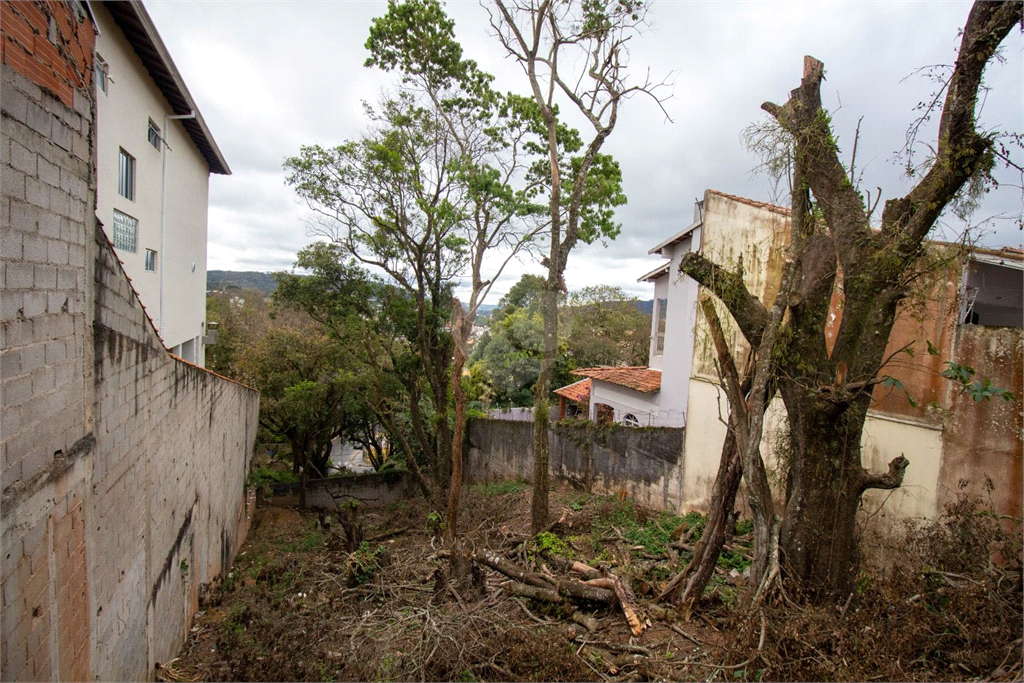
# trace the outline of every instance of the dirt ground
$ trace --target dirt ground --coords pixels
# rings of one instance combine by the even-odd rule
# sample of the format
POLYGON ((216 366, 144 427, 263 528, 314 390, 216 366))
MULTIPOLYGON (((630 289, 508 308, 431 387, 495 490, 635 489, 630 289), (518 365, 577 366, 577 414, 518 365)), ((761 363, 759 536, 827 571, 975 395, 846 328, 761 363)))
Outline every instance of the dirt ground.
MULTIPOLYGON (((316 513, 269 507, 259 509, 248 539, 223 583, 204 592, 189 638, 177 659, 158 668, 160 680, 564 680, 705 680, 717 668, 707 658, 718 640, 719 618, 712 609, 690 624, 655 622, 639 637, 633 637, 621 611, 594 604, 584 611, 597 618, 598 628, 593 632, 563 617, 556 608, 509 595, 502 589, 508 578, 486 569, 486 597, 470 601, 448 593, 435 597, 435 568, 447 568, 440 535, 423 499, 413 499, 384 510, 360 513, 365 542, 353 555, 342 549, 344 533, 335 522, 325 531, 316 513)), ((551 493, 552 516, 566 515, 546 541, 590 561, 621 566, 623 557, 642 574, 632 578, 640 600, 648 581, 668 578, 663 559, 650 552, 679 519, 635 509, 627 500, 589 496, 562 490, 551 493), (643 577, 645 566, 658 576, 643 577), (665 532, 652 534, 648 525, 665 532)), ((523 483, 468 488, 462 514, 464 539, 470 548, 486 548, 526 564, 539 549, 529 539, 530 490, 523 483)), ((726 579, 737 580, 724 567, 719 584, 734 594, 726 579)))
MULTIPOLYGON (((641 636, 633 636, 620 609, 598 604, 580 605, 579 611, 597 619, 593 632, 570 619, 560 607, 512 595, 508 577, 484 567, 482 593, 448 590, 438 576, 449 567, 438 518, 420 497, 377 511, 355 511, 347 528, 336 518, 272 507, 259 508, 248 538, 225 580, 202 591, 200 609, 178 659, 157 666, 156 677, 163 681, 294 680, 558 681, 721 680, 958 680, 983 679, 1020 680, 1021 610, 977 589, 981 581, 961 582, 953 572, 943 578, 959 591, 934 582, 933 593, 897 596, 879 581, 842 610, 779 606, 777 613, 751 618, 732 608, 742 594, 749 551, 741 522, 692 621, 651 619, 641 636), (972 625, 969 612, 1000 622, 988 630, 972 625), (950 604, 959 611, 948 618, 933 605, 950 604)), ((656 612, 650 600, 688 557, 669 533, 681 525, 698 529, 704 520, 695 514, 682 518, 640 509, 624 498, 599 497, 563 489, 552 492, 550 510, 559 523, 536 539, 529 535, 530 490, 524 483, 507 482, 467 488, 461 515, 461 535, 470 551, 487 550, 535 571, 544 571, 537 558, 547 549, 628 578, 643 611, 656 612)))

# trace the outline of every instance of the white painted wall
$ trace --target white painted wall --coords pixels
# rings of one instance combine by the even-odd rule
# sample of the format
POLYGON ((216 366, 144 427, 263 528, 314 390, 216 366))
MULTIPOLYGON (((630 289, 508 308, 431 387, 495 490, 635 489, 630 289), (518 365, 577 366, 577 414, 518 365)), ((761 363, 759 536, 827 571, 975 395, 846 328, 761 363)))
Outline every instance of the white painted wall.
POLYGON ((97 215, 112 239, 114 208, 139 220, 136 253, 116 250, 132 283, 158 330, 166 347, 180 354, 191 345, 190 361, 204 363, 203 339, 205 320, 206 258, 209 167, 180 121, 163 122, 165 115, 175 114, 102 3, 93 3, 99 29, 96 51, 110 66, 107 93, 97 90, 97 215), (162 152, 148 143, 148 120, 153 119, 168 143, 164 246, 161 246, 162 152), (118 161, 121 147, 136 159, 136 189, 134 202, 118 194, 118 161), (158 251, 157 272, 145 271, 145 249, 158 251), (163 279, 163 316, 161 312, 161 275, 163 279))
POLYGON ((683 426, 683 416, 676 411, 664 410, 660 402, 660 392, 649 394, 639 392, 604 381, 592 379, 589 420, 596 421, 598 403, 608 405, 614 409, 614 422, 621 423, 626 414, 634 414, 641 426, 678 427, 683 426))

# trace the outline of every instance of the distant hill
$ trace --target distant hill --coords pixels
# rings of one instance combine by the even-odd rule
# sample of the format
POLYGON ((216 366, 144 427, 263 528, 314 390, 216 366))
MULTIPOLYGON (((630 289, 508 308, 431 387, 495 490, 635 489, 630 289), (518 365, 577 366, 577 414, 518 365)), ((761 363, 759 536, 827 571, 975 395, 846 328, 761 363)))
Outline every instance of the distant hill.
POLYGON ((276 288, 276 284, 269 273, 252 271, 242 271, 208 270, 207 275, 207 290, 251 289, 260 291, 269 296, 276 288))
POLYGON ((649 300, 637 300, 635 303, 637 309, 646 314, 651 315, 653 314, 653 307, 654 303, 653 299, 649 300))

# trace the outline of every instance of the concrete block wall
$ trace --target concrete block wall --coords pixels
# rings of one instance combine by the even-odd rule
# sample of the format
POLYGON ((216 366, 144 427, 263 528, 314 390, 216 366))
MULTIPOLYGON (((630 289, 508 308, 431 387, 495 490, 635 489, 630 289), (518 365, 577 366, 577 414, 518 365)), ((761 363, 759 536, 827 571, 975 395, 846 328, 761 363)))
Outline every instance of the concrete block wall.
MULTIPOLYGON (((624 492, 635 501, 650 508, 677 511, 681 503, 684 462, 684 428, 635 428, 616 426, 601 428, 555 425, 549 430, 550 472, 553 478, 570 482, 590 492, 609 495, 624 492)), ((469 447, 464 458, 464 475, 466 483, 481 483, 510 478, 531 481, 533 477, 533 422, 485 419, 472 419, 468 426, 469 447)))
POLYGON ((0 680, 135 680, 151 678, 155 663, 174 658, 197 606, 197 586, 224 570, 245 535, 253 502, 244 485, 257 424, 258 393, 171 356, 163 346, 95 215, 94 108, 92 73, 94 31, 83 4, 76 2, 0 2, 0 101, 2 133, 0 140, 0 404, 3 413, 0 428, 0 680))
POLYGON ((163 347, 102 231, 96 232, 95 321, 96 452, 93 458, 90 535, 96 547, 90 569, 94 633, 93 673, 101 679, 120 679, 174 658, 197 606, 198 586, 225 570, 244 537, 251 508, 244 484, 258 420, 258 395, 252 390, 170 355, 163 347))

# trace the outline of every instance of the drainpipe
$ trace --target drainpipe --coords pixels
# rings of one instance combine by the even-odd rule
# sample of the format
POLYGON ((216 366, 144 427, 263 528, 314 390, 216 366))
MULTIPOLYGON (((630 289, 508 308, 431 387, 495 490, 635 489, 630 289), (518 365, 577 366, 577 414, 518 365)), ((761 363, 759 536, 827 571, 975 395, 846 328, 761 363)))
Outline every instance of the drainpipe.
MULTIPOLYGON (((165 240, 166 208, 167 155, 169 148, 167 141, 169 134, 168 124, 172 120, 196 119, 196 113, 192 110, 189 114, 181 115, 164 115, 164 127, 162 131, 162 182, 160 224, 160 252, 157 266, 159 270, 160 288, 160 303, 159 307, 160 325, 161 331, 164 327, 165 321, 165 308, 164 304, 165 292, 165 267, 166 263, 165 240)), ((166 334, 161 334, 161 338, 166 338, 166 334)))

